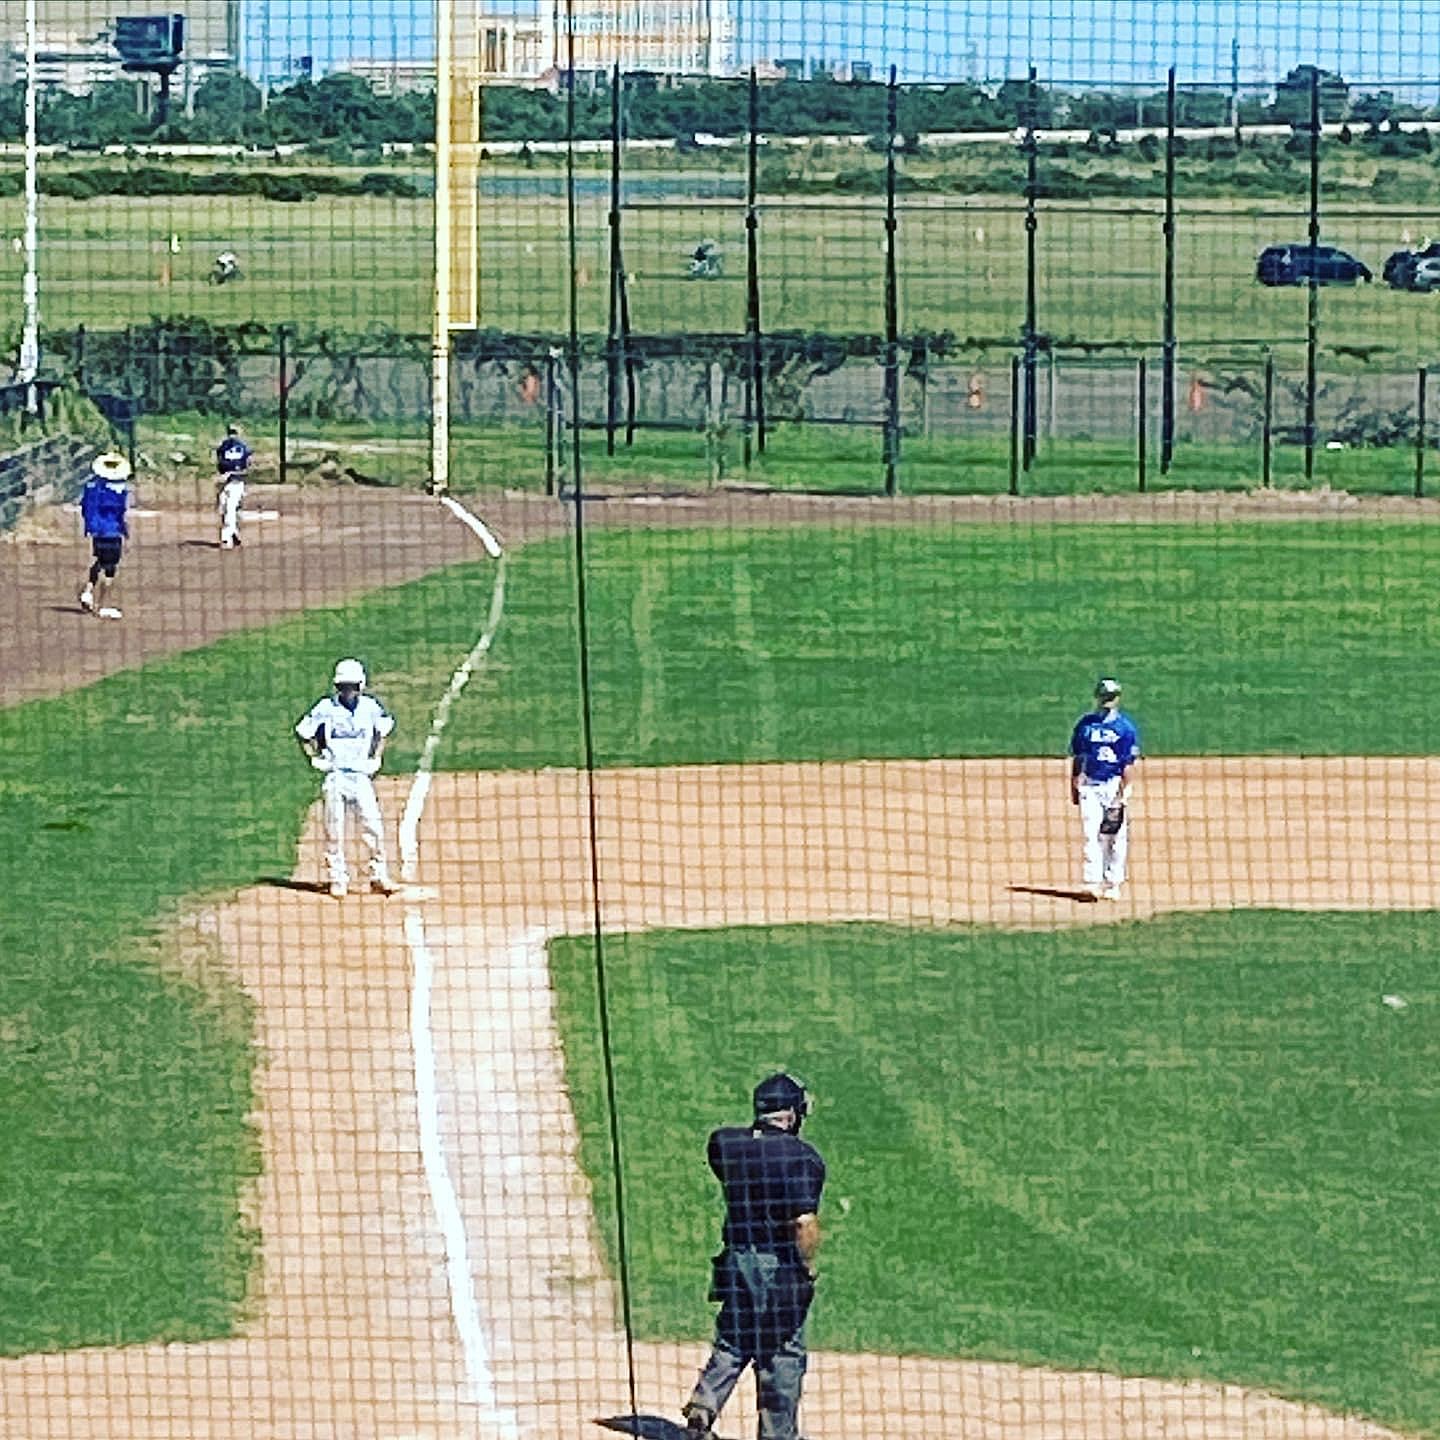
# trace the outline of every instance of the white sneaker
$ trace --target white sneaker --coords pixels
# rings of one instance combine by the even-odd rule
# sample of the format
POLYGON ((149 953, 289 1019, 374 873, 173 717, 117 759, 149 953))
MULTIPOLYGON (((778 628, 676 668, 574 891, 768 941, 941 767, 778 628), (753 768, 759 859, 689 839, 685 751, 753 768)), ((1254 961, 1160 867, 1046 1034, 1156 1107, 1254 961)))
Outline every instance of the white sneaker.
POLYGON ((343 899, 349 894, 348 884, 344 882, 336 881, 330 884, 329 889, 330 896, 337 899, 343 899))
POLYGON ((1099 898, 1109 901, 1119 901, 1122 897, 1122 886, 1118 883, 1114 883, 1104 888, 1100 893, 1099 898))
POLYGON ((79 603, 84 610, 94 613, 94 601, 93 590, 88 584, 82 591, 79 596, 79 603))
POLYGON ((122 618, 122 612, 119 608, 111 606, 102 606, 97 612, 100 618, 114 620, 118 620, 122 618))

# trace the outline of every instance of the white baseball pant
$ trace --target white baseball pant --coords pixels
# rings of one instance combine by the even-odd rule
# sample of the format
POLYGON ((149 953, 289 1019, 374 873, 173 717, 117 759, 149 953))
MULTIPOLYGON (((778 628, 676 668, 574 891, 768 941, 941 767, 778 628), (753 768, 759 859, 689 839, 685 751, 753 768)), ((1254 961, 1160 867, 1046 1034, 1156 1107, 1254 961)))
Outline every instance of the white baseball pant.
POLYGON ((1101 835, 1100 830, 1105 810, 1118 802, 1123 780, 1121 776, 1097 783, 1082 779, 1078 787, 1080 815, 1084 839, 1083 884, 1090 889, 1122 885, 1126 881, 1130 817, 1128 811, 1119 832, 1113 835, 1101 835))
POLYGON ((220 517, 220 541, 223 546, 230 546, 239 539, 239 514, 246 488, 246 482, 242 479, 230 479, 223 486, 219 494, 218 506, 220 517))
POLYGON ((372 780, 368 775, 356 771, 331 770, 323 782, 324 822, 328 845, 326 858, 331 884, 348 885, 349 879, 345 850, 346 810, 353 806, 359 822, 361 839, 369 854, 369 879, 388 882, 388 863, 383 818, 372 780))

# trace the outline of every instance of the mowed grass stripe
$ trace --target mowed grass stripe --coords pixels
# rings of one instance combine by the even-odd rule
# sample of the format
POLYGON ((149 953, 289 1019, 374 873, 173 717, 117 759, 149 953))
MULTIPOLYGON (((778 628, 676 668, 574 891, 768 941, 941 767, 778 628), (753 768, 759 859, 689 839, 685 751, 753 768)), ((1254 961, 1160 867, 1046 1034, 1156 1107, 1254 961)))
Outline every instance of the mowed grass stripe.
MULTIPOLYGON (((1440 615, 1432 604, 1431 558, 1437 534, 1425 526, 1309 522, 1207 527, 1029 526, 799 528, 773 531, 595 532, 587 543, 592 699, 598 763, 608 766, 783 760, 1063 754, 1070 724, 1101 671, 1121 674, 1150 751, 1167 754, 1424 754, 1440 752, 1432 695, 1440 690, 1440 615)), ((446 762, 459 769, 575 763, 574 646, 568 552, 561 542, 527 549, 519 559, 508 623, 474 701, 456 714, 446 762)))
MULTIPOLYGON (((780 1064, 804 1074, 818 1098, 809 1132, 832 1167, 815 1344, 850 1350, 995 1358, 1131 1374, 1244 1383, 1433 1435, 1440 1432, 1440 1387, 1427 1259, 1440 1245, 1440 1192, 1429 1141, 1440 1049, 1435 916, 1235 913, 1058 933, 942 932, 859 926, 650 933, 607 938, 607 969, 637 1330, 648 1339, 706 1335, 705 1260, 718 1239, 719 1195, 704 1163, 704 1137, 716 1123, 744 1119, 754 1078, 780 1064), (1399 1012, 1381 1001, 1394 992, 1408 1001, 1399 1012)), ((595 1012, 593 941, 578 936, 551 945, 569 1086, 582 1127, 582 1155, 613 1262, 613 1193, 595 1012)))

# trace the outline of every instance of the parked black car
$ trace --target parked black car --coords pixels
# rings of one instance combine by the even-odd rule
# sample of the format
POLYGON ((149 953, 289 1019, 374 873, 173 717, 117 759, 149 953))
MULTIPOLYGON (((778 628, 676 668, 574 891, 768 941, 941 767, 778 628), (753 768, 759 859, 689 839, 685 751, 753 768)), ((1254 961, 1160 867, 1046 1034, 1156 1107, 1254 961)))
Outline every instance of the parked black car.
POLYGON ((1395 251, 1386 259, 1382 273, 1384 281, 1396 289, 1414 289, 1427 287, 1417 287, 1417 273, 1421 261, 1440 258, 1440 242, 1432 242, 1417 249, 1404 249, 1395 251))
POLYGON ((1273 286, 1304 284, 1312 280, 1319 284, 1337 283, 1346 284, 1372 281, 1372 273, 1364 263, 1342 250, 1329 245, 1283 244, 1267 247, 1258 258, 1255 276, 1260 283, 1273 286))

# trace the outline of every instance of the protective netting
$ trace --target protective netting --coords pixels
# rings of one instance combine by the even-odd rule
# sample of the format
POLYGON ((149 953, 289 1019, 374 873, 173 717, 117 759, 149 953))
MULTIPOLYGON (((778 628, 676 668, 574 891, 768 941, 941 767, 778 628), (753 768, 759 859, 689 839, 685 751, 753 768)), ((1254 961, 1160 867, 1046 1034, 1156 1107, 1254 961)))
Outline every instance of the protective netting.
POLYGON ((1433 420, 1426 415, 1440 273, 1440 51, 1420 0, 1001 4, 970 0, 176 0, 0 0, 0 284, 12 295, 10 380, 0 388, 0 1090, 0 1440, 641 1435, 1012 1440, 1363 1440, 1435 1433, 1433 1094, 1437 883, 1433 420))

